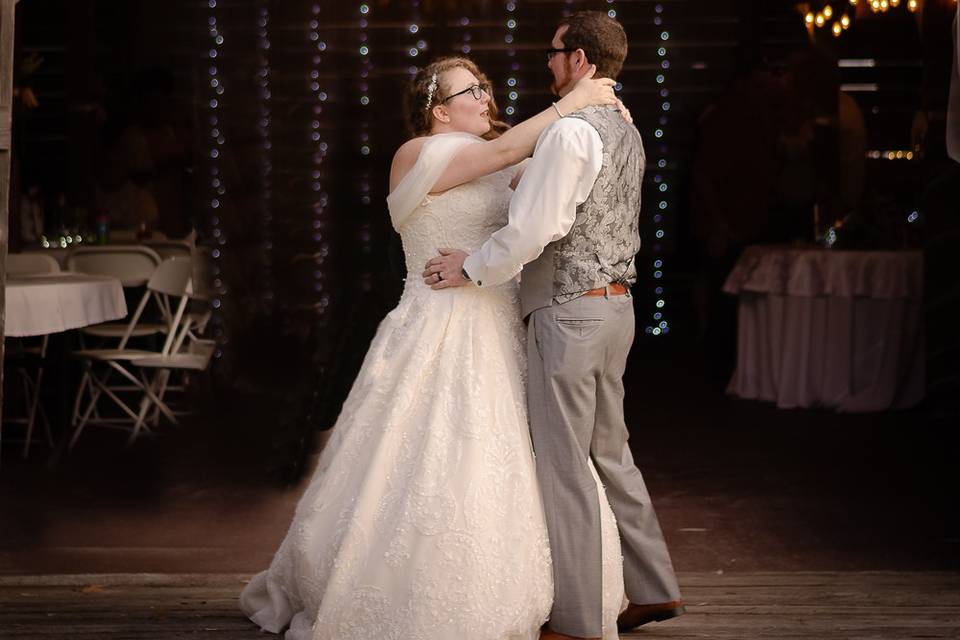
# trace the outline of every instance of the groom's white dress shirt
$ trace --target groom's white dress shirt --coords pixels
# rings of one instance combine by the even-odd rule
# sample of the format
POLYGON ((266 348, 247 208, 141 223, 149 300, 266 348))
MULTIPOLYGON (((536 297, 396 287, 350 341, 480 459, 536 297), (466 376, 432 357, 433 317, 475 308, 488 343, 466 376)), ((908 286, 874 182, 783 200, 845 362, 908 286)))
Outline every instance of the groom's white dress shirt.
POLYGON ((506 282, 518 274, 525 264, 536 259, 547 245, 566 236, 575 222, 577 206, 584 202, 592 189, 602 167, 602 143, 598 132, 589 123, 577 118, 562 118, 546 128, 540 135, 532 157, 510 202, 508 223, 489 238, 479 250, 466 258, 463 268, 474 283, 479 287, 493 286, 506 282))

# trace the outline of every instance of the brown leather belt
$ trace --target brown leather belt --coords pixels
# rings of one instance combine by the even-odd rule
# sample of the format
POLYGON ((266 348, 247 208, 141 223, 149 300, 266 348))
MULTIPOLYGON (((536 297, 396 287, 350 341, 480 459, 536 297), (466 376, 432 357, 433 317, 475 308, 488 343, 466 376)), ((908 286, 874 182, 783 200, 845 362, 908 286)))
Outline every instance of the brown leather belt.
POLYGON ((623 285, 618 283, 611 283, 613 284, 587 291, 582 295, 589 296, 626 295, 630 289, 623 285))

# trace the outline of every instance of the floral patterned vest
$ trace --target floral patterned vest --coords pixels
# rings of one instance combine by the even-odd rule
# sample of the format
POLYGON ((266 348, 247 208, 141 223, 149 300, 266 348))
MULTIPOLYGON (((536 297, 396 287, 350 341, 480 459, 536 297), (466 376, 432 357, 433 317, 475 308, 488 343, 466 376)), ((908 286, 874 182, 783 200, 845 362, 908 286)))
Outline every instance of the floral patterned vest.
POLYGON ((641 188, 645 166, 645 155, 640 134, 632 124, 628 124, 613 107, 590 107, 567 116, 581 119, 595 128, 601 137, 603 152, 602 165, 595 183, 585 202, 578 206, 574 224, 566 236, 548 245, 540 257, 525 266, 522 273, 520 291, 523 317, 539 308, 563 303, 581 296, 586 291, 613 283, 632 285, 636 280, 634 258, 640 247, 639 218, 641 203, 641 188))

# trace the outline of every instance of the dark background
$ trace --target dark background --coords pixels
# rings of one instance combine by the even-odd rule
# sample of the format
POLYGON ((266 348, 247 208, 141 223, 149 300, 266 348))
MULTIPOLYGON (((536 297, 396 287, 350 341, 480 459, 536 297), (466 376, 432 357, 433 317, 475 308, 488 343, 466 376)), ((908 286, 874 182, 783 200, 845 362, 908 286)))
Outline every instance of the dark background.
MULTIPOLYGON (((188 1, 26 0, 17 6, 17 67, 32 54, 43 58, 35 72, 19 71, 16 83, 33 88, 41 106, 15 115, 18 190, 37 184, 48 203, 48 232, 66 219, 88 225, 106 160, 132 128, 154 156, 154 170, 142 178, 158 201, 160 229, 175 237, 194 228, 218 250, 214 331, 219 343, 211 401, 275 406, 274 441, 306 442, 310 429, 330 427, 377 324, 399 297, 403 272, 402 253, 385 211, 387 176, 392 153, 406 138, 401 96, 413 66, 436 56, 467 51, 492 78, 502 115, 509 121, 531 115, 551 103, 544 50, 562 13, 586 8, 615 11, 631 41, 620 92, 645 139, 649 161, 644 194, 643 241, 636 295, 638 336, 633 359, 676 356, 722 385, 733 343, 728 332, 712 337, 702 308, 716 292, 727 264, 706 258, 691 202, 703 115, 725 99, 752 70, 765 69, 774 80, 782 77, 792 58, 812 45, 796 3, 751 0, 483 1, 423 1, 192 0, 188 1)), ((887 236, 874 245, 906 244, 927 249, 929 367, 932 406, 949 405, 957 388, 954 286, 957 202, 942 194, 956 193, 956 165, 945 158, 935 121, 924 149, 915 148, 910 134, 917 110, 944 111, 952 0, 929 0, 917 16, 901 8, 876 17, 862 9, 841 39, 819 30, 816 38, 825 54, 843 60, 873 60, 870 66, 841 66, 838 78, 858 104, 867 124, 867 150, 915 150, 914 160, 867 159, 865 199, 884 211, 887 236), (913 228, 904 222, 912 211, 921 212, 913 228)), ((756 170, 733 143, 729 158, 737 188, 757 189, 756 170)), ((747 136, 762 125, 752 111, 730 121, 747 136)), ((783 105, 752 103, 775 121, 783 105)), ((11 244, 17 245, 16 201, 11 212, 11 244)))

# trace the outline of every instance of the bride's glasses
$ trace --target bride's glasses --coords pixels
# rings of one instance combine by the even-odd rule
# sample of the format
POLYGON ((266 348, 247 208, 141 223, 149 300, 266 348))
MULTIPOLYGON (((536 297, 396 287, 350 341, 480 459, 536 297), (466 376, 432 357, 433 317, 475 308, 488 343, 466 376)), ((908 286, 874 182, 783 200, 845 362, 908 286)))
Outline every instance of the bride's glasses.
POLYGON ((482 99, 484 93, 490 95, 491 88, 489 84, 475 84, 463 90, 446 97, 439 102, 442 104, 462 94, 471 93, 474 99, 478 101, 482 99))

